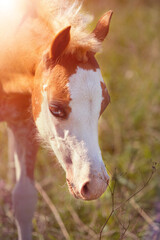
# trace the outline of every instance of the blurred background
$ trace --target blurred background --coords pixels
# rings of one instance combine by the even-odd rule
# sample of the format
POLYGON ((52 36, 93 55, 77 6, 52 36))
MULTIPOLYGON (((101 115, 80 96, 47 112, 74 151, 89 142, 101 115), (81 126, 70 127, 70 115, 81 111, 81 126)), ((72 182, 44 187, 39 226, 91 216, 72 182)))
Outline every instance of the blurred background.
MULTIPOLYGON (((54 156, 50 156, 44 148, 41 148, 38 153, 38 159, 35 171, 35 177, 49 197, 59 213, 64 224, 69 234, 69 240, 76 240, 105 239, 110 240, 125 239, 129 240, 134 239, 152 239, 156 240, 160 239, 160 234, 159 230, 160 222, 160 171, 159 167, 160 151, 160 0, 85 0, 83 10, 88 12, 94 15, 94 19, 93 24, 88 27, 92 30, 95 26, 99 18, 108 10, 112 9, 114 12, 110 27, 110 31, 107 38, 103 44, 103 51, 96 56, 101 67, 103 77, 111 97, 111 102, 102 116, 99 121, 99 141, 104 161, 112 180, 110 186, 100 199, 92 202, 85 202, 75 199, 69 194, 65 179, 65 174, 54 156), (111 217, 109 217, 113 209, 114 211, 111 217), (125 201, 131 197, 130 201, 125 201)), ((0 125, 0 240, 11 240, 16 239, 17 233, 11 206, 11 190, 14 185, 14 179, 12 171, 13 165, 7 161, 7 134, 6 125, 2 123, 0 125)), ((37 207, 33 224, 33 240, 61 240, 66 239, 63 234, 49 206, 39 194, 37 207)))

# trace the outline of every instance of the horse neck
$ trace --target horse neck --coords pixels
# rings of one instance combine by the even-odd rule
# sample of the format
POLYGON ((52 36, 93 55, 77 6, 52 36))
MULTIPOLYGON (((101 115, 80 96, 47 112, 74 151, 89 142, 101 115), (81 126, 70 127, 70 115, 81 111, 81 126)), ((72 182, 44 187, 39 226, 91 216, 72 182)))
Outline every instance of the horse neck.
POLYGON ((45 25, 37 19, 33 20, 30 19, 23 24, 18 30, 16 35, 13 41, 9 43, 7 48, 5 48, 1 56, 2 60, 0 64, 0 82, 3 88, 6 93, 18 91, 19 92, 26 92, 31 91, 33 82, 34 74, 36 67, 42 59, 43 53, 48 47, 52 41, 53 35, 49 31, 45 25))
POLYGON ((46 50, 51 43, 53 38, 52 34, 44 23, 39 20, 35 19, 30 19, 23 24, 18 31, 18 33, 15 39, 16 50, 14 55, 17 57, 16 62, 18 66, 18 67, 23 73, 28 74, 32 74, 34 71, 34 69, 40 61, 42 57, 43 52, 46 50))

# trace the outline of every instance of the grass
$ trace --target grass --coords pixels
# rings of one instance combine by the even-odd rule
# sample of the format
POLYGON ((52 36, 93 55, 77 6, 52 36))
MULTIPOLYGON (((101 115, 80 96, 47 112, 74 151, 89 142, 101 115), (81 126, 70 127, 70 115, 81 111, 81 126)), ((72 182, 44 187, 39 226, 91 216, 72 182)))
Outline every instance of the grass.
MULTIPOLYGON (((160 5, 157 1, 134 1, 128 0, 118 1, 100 1, 97 6, 96 1, 85 1, 85 8, 96 14, 96 20, 104 11, 104 7, 113 9, 114 13, 108 38, 104 43, 103 52, 97 55, 104 79, 108 87, 111 98, 111 103, 101 118, 99 125, 99 141, 101 148, 104 161, 109 172, 113 177, 110 187, 111 191, 108 189, 99 200, 88 202, 84 202, 74 199, 69 193, 65 181, 65 175, 54 157, 49 156, 44 149, 40 149, 35 173, 37 182, 40 182, 46 192, 58 210, 66 228, 70 236, 70 240, 85 240, 93 238, 89 232, 89 228, 97 234, 97 240, 101 229, 107 219, 113 207, 113 199, 112 192, 116 181, 116 187, 114 191, 114 200, 115 208, 144 185, 154 168, 157 169, 149 183, 141 192, 134 197, 134 201, 129 201, 116 211, 106 224, 103 231, 102 239, 112 240, 127 239, 125 240, 138 239, 151 239, 153 236, 153 226, 149 226, 146 215, 151 220, 158 221, 158 206, 160 197, 159 168, 160 144, 160 90, 160 69, 159 65, 160 59, 160 23, 159 19, 160 5), (123 234, 128 226, 128 229, 123 237, 123 234), (137 203, 140 210, 136 209, 137 203), (141 213, 145 211, 145 217, 141 213)), ((0 231, 0 239, 11 240, 16 238, 16 229, 12 213, 10 191, 13 185, 8 176, 7 147, 7 139, 6 126, 1 123, 0 144, 0 159, 1 163, 0 174, 0 197, 0 231)), ((59 240, 64 239, 63 235, 55 218, 48 206, 39 194, 39 198, 35 215, 33 222, 33 240, 50 240, 54 239, 59 240)))

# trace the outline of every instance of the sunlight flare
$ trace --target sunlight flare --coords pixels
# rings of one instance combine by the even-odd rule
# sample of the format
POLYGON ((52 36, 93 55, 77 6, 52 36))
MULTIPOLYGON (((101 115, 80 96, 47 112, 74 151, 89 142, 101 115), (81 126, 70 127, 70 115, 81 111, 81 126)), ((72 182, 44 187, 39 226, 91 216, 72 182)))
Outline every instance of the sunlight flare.
POLYGON ((14 13, 15 9, 16 11, 17 5, 17 1, 15 0, 0 0, 0 13, 4 15, 9 15, 13 13, 14 13))

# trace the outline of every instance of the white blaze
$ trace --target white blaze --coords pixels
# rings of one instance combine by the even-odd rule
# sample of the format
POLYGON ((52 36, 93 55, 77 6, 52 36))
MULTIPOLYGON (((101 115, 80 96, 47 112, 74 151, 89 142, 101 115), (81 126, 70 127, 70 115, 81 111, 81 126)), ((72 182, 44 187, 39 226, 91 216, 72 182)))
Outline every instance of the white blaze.
POLYGON ((36 122, 40 133, 45 140, 49 142, 58 159, 65 170, 68 168, 64 160, 68 156, 71 158, 73 167, 73 174, 77 176, 82 173, 81 169, 86 165, 85 170, 82 172, 86 171, 85 175, 87 175, 87 171, 90 171, 90 167, 93 168, 96 173, 104 170, 104 166, 101 155, 100 149, 98 143, 98 121, 101 108, 101 103, 103 99, 102 94, 102 90, 100 82, 103 81, 100 70, 98 68, 96 71, 90 70, 85 70, 78 67, 76 73, 72 75, 69 79, 68 86, 70 94, 71 99, 70 103, 71 111, 68 118, 63 120, 56 118, 50 113, 49 108, 47 96, 47 92, 44 88, 43 97, 43 101, 41 107, 41 112, 36 122))
POLYGON ((81 131, 77 127, 76 131, 80 133, 80 136, 84 129, 85 130, 86 136, 88 139, 87 134, 89 134, 88 129, 92 129, 96 137, 97 135, 97 128, 94 127, 98 125, 98 120, 101 108, 101 103, 103 98, 102 95, 102 91, 100 83, 100 81, 103 81, 100 70, 98 68, 96 72, 92 70, 86 70, 79 68, 77 68, 77 70, 76 74, 72 75, 69 80, 69 90, 71 98, 70 106, 72 110, 70 115, 70 119, 72 119, 77 124, 81 125, 82 131, 81 131))

